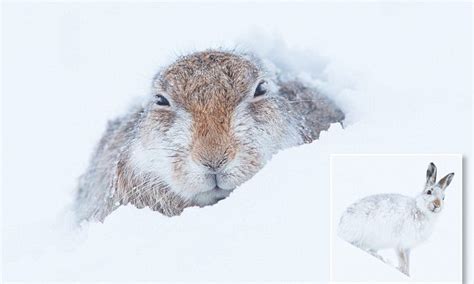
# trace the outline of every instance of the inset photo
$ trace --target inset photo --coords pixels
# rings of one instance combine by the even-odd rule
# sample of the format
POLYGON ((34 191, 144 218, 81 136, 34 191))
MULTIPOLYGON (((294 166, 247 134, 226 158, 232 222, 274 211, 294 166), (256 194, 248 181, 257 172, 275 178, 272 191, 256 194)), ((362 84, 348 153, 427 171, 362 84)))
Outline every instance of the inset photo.
POLYGON ((412 154, 408 155, 392 154, 336 154, 331 156, 330 179, 331 183, 330 278, 333 282, 440 282, 462 282, 462 156, 454 154, 412 154))

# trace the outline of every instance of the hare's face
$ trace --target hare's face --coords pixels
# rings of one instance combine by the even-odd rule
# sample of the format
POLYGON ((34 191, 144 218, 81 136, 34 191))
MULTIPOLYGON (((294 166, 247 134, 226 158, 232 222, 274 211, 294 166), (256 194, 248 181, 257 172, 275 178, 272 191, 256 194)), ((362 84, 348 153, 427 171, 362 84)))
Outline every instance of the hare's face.
POLYGON ((450 173, 444 177, 436 183, 437 170, 436 166, 432 163, 430 163, 426 175, 426 181, 425 188, 421 195, 418 196, 416 201, 419 208, 428 212, 437 213, 441 211, 444 206, 445 192, 446 188, 451 182, 454 176, 454 173, 450 173))
POLYGON ((427 210, 434 213, 437 213, 441 211, 444 205, 444 202, 445 194, 443 189, 437 185, 433 185, 435 186, 426 187, 421 196, 423 201, 423 205, 425 208, 427 210))
POLYGON ((154 99, 149 103, 141 132, 142 137, 140 146, 136 148, 133 154, 138 165, 147 170, 159 173, 160 177, 172 190, 188 200, 194 200, 197 205, 211 204, 227 196, 234 188, 250 178, 261 168, 274 152, 284 147, 297 144, 301 139, 291 125, 284 107, 280 106, 285 103, 277 94, 270 79, 266 78, 258 65, 238 55, 213 51, 191 54, 179 60, 162 72, 154 81, 154 99))

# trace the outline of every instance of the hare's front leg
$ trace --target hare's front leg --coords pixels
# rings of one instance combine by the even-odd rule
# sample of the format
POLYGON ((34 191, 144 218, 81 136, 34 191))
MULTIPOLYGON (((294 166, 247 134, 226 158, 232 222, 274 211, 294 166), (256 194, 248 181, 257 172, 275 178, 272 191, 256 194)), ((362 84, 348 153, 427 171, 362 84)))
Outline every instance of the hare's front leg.
POLYGON ((409 273, 409 258, 410 250, 408 249, 398 249, 397 252, 399 263, 399 269, 400 271, 408 276, 410 276, 409 273))

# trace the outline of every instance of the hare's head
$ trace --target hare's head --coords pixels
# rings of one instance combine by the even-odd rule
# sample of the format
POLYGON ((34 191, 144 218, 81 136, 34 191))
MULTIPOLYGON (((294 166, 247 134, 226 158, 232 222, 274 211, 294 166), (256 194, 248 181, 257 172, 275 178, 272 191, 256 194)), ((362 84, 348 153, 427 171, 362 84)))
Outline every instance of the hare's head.
POLYGON ((201 205, 213 204, 216 196, 225 196, 236 187, 253 176, 275 152, 282 148, 298 144, 302 140, 288 113, 285 99, 278 95, 276 84, 254 59, 232 53, 217 51, 206 51, 185 56, 166 68, 155 77, 153 84, 153 93, 144 111, 140 129, 139 141, 132 152, 132 159, 142 170, 159 173, 161 179, 173 191, 182 197, 201 205))
POLYGON ((441 211, 443 207, 444 203, 445 194, 445 190, 451 182, 455 173, 450 173, 444 177, 436 183, 437 167, 432 163, 429 164, 426 175, 426 182, 425 187, 421 195, 418 196, 417 201, 418 207, 425 210, 430 212, 437 213, 441 211))

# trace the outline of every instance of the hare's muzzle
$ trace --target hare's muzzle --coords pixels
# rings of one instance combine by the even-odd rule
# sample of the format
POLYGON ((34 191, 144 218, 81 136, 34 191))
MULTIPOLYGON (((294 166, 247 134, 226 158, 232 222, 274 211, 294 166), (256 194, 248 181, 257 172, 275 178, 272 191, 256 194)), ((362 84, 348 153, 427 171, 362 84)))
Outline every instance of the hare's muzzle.
POLYGON ((441 200, 437 199, 436 199, 430 204, 432 204, 432 208, 431 210, 436 213, 441 211, 441 205, 442 207, 441 200))
POLYGON ((196 131, 193 136, 191 155, 194 162, 204 168, 207 172, 216 174, 224 170, 229 163, 235 158, 237 153, 236 148, 237 150, 236 142, 234 138, 227 129, 222 129, 218 127, 209 127, 204 130, 196 131))

